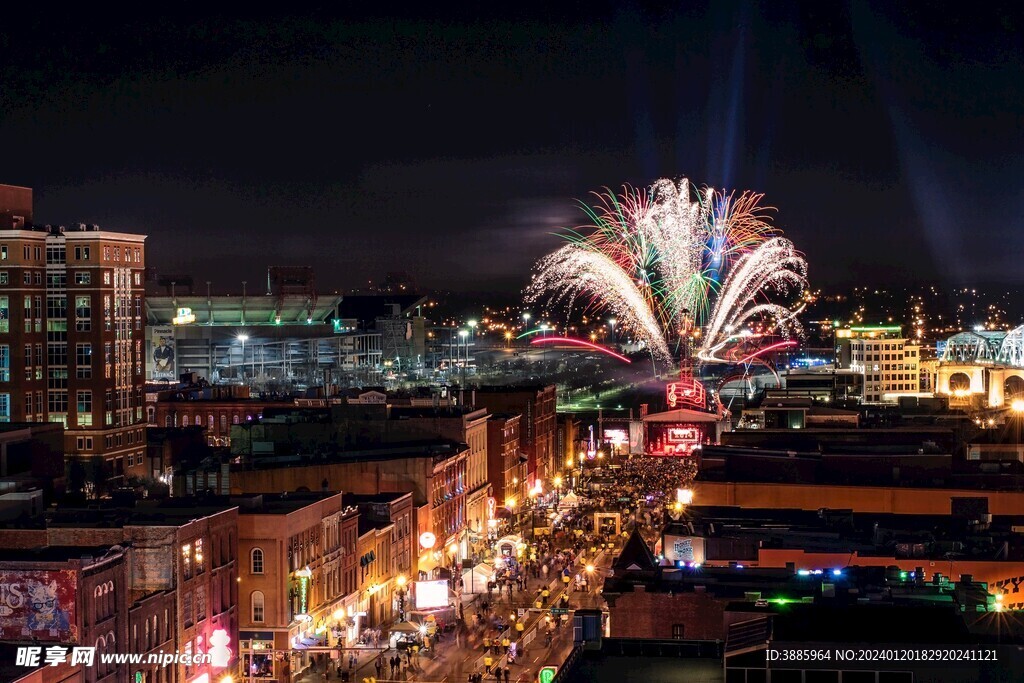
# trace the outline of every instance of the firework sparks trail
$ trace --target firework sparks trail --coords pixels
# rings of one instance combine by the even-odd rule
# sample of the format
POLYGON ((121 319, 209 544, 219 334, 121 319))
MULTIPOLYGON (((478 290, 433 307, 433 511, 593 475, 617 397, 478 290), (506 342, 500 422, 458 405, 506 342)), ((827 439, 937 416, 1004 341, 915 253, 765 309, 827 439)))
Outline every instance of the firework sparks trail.
POLYGON ((661 361, 672 360, 671 345, 691 322, 705 329, 698 357, 710 360, 737 327, 758 320, 786 334, 802 331, 796 317, 800 310, 772 301, 772 296, 801 292, 806 285, 806 263, 793 244, 766 221, 769 209, 760 205, 763 195, 755 193, 720 193, 708 188, 693 190, 689 180, 658 179, 646 192, 626 186, 619 196, 609 190, 596 195, 595 206, 582 206, 591 223, 566 233, 569 243, 539 261, 526 300, 573 306, 581 302, 586 311, 614 314, 620 327, 661 361))

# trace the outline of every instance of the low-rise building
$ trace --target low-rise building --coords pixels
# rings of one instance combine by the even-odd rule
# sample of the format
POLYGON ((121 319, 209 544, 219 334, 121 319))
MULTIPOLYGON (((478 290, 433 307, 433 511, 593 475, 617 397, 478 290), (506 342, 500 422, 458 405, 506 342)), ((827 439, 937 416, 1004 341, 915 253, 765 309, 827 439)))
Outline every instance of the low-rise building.
MULTIPOLYGON (((2 587, 4 608, 0 617, 0 640, 35 646, 96 647, 95 666, 83 668, 85 683, 127 683, 131 672, 127 668, 101 661, 101 655, 129 651, 129 606, 131 602, 128 558, 129 552, 121 546, 70 546, 27 549, 5 549, 0 560, 0 583, 2 587)), ((153 667, 138 667, 150 675, 153 667)), ((70 660, 70 651, 64 653, 70 660)))
POLYGON ((520 426, 520 447, 528 456, 527 473, 530 488, 538 480, 542 481, 561 471, 561 467, 556 467, 556 387, 552 385, 531 385, 527 386, 485 386, 475 389, 471 401, 474 406, 485 407, 492 413, 513 413, 522 415, 520 426))
POLYGON ((271 676, 285 681, 310 663, 303 649, 312 646, 343 646, 350 644, 343 635, 339 638, 346 594, 343 572, 345 518, 358 516, 354 508, 343 508, 341 493, 309 493, 263 494, 234 498, 239 508, 239 555, 243 564, 239 574, 239 633, 243 671, 251 675, 271 676), (287 658, 274 656, 287 651, 287 658))
MULTIPOLYGON (((109 626, 114 634, 100 633, 91 644, 121 653, 179 652, 183 655, 218 654, 213 662, 171 664, 165 667, 153 662, 130 672, 133 680, 148 683, 179 683, 207 675, 212 681, 234 671, 237 661, 237 564, 238 509, 224 499, 175 498, 157 501, 110 500, 87 508, 61 506, 47 510, 44 515, 22 522, 18 528, 0 529, 0 547, 6 548, 4 558, 15 558, 20 551, 45 546, 41 552, 78 559, 83 567, 106 564, 95 558, 123 556, 124 574, 120 585, 117 575, 102 580, 98 594, 94 585, 87 586, 98 601, 84 606, 85 626, 109 626), (100 555, 82 548, 109 548, 100 555)), ((128 680, 129 669, 113 667, 121 677, 109 680, 128 680)), ((100 676, 114 675, 101 669, 100 676)), ((80 602, 89 596, 78 594, 80 602)), ((47 619, 60 618, 48 613, 47 619)))

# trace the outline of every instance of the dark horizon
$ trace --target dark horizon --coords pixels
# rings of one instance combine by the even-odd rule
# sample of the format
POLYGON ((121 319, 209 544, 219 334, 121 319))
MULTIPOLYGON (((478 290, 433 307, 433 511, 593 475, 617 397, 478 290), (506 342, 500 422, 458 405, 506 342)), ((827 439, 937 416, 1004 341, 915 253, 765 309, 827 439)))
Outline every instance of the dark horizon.
POLYGON ((310 265, 329 289, 358 288, 392 270, 406 270, 427 289, 519 291, 535 260, 560 244, 553 232, 585 222, 576 202, 596 190, 684 175, 699 184, 763 192, 779 226, 807 256, 811 288, 932 280, 951 286, 983 281, 1024 282, 1015 255, 1024 252, 1023 195, 1005 182, 1024 175, 1019 18, 1012 5, 893 7, 883 3, 857 2, 825 6, 699 3, 679 13, 580 2, 538 15, 519 8, 473 10, 418 16, 253 13, 229 18, 186 3, 173 17, 144 10, 116 21, 91 13, 54 16, 22 9, 0 42, 5 93, 0 98, 0 135, 16 165, 0 181, 35 188, 37 223, 96 223, 112 230, 148 233, 149 262, 163 272, 192 274, 198 282, 258 282, 270 265, 310 265))

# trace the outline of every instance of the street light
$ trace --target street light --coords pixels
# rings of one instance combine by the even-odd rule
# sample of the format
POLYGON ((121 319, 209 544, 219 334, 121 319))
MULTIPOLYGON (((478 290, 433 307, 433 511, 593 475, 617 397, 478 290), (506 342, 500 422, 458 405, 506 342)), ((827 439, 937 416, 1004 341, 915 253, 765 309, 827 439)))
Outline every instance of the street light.
POLYGON ((615 327, 617 320, 614 318, 610 318, 608 322, 611 328, 612 344, 616 344, 615 333, 615 327))
POLYGON ((537 500, 542 491, 539 479, 532 488, 527 492, 531 500, 531 538, 535 538, 536 534, 536 516, 537 500))
POLYGON ((244 379, 245 371, 245 342, 249 339, 249 335, 243 333, 237 334, 237 338, 241 345, 241 357, 242 374, 244 379))
POLYGON ((529 312, 525 312, 522 314, 522 318, 524 322, 524 327, 528 327, 528 324, 531 317, 531 315, 529 312))
POLYGON ((563 483, 563 479, 560 475, 556 475, 553 480, 553 482, 556 492, 556 498, 555 503, 558 504, 560 500, 560 489, 563 483))
MULTIPOLYGON (((462 362, 461 366, 462 368, 462 376, 463 380, 461 384, 465 384, 465 369, 468 364, 468 355, 469 357, 468 344, 466 340, 469 333, 466 329, 459 329, 458 335, 460 342, 465 344, 466 353, 465 358, 462 362)), ((458 345, 457 347, 457 357, 458 355, 458 345)))

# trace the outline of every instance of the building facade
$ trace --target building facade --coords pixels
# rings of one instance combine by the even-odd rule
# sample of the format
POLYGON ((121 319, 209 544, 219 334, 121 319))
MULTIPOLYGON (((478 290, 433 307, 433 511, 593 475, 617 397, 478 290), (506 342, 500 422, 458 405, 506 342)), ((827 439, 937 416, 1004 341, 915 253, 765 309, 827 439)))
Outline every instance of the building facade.
POLYGON ((520 451, 520 424, 521 416, 517 414, 500 413, 491 416, 488 425, 488 476, 497 505, 513 509, 525 500, 527 493, 527 483, 526 456, 520 451))
POLYGON ((0 585, 4 585, 5 601, 4 626, 0 627, 0 639, 44 647, 58 645, 96 647, 96 666, 83 668, 85 683, 128 683, 130 673, 127 668, 101 662, 99 655, 133 651, 128 649, 129 618, 128 609, 130 604, 127 551, 119 546, 109 547, 76 546, 41 548, 26 550, 5 550, 0 565, 0 585), (21 622, 20 627, 10 624, 15 620, 21 622))
POLYGON ((143 370, 143 273, 145 265, 145 236, 99 230, 97 226, 42 228, 25 225, 0 230, 0 421, 52 421, 65 425, 65 453, 102 459, 112 476, 122 476, 126 468, 142 461, 145 449, 142 384, 143 370))
POLYGON ((520 424, 520 439, 521 447, 528 457, 527 472, 530 487, 535 486, 536 482, 552 477, 562 469, 556 465, 556 385, 535 385, 521 387, 485 386, 476 390, 473 401, 476 406, 485 407, 491 412, 519 413, 522 417, 520 424))
POLYGON ((345 586, 343 571, 343 519, 356 511, 342 509, 341 493, 294 493, 277 495, 264 494, 239 498, 239 555, 242 563, 239 586, 239 633, 243 671, 252 676, 271 676, 283 681, 309 664, 309 659, 302 654, 302 647, 346 645, 345 639, 334 635, 342 615, 334 615, 343 605, 345 586), (288 657, 277 657, 276 652, 290 651, 288 657))
POLYGON ((836 331, 841 366, 846 367, 862 376, 862 401, 868 403, 895 402, 899 395, 917 395, 920 391, 920 345, 903 336, 899 326, 847 327, 836 331), (849 365, 841 365, 847 357, 849 365))

